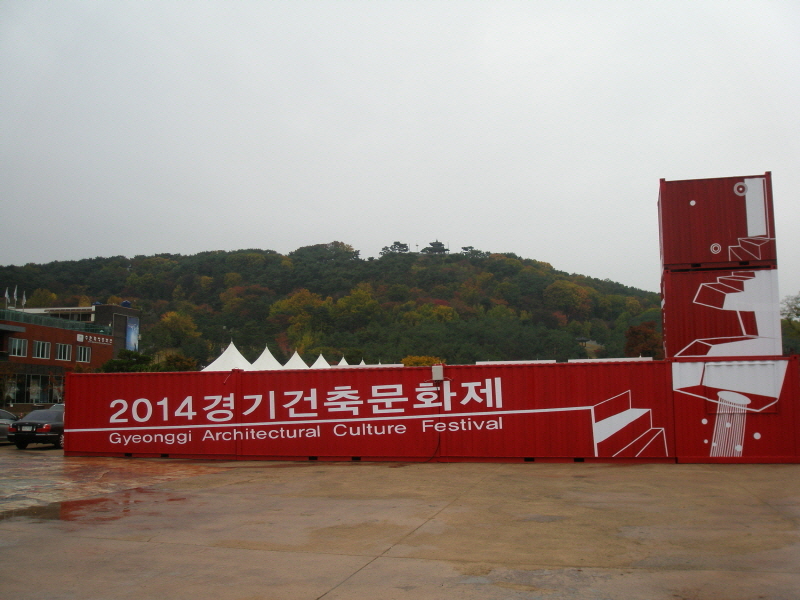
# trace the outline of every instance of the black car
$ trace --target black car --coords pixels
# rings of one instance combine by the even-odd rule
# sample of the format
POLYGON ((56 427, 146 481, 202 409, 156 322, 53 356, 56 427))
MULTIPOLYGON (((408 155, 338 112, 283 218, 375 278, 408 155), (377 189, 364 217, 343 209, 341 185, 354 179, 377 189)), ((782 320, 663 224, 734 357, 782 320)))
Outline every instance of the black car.
POLYGON ((8 440, 13 443, 20 449, 25 449, 31 443, 52 444, 57 448, 62 448, 64 443, 64 411, 54 410, 36 410, 10 425, 8 431, 8 440))

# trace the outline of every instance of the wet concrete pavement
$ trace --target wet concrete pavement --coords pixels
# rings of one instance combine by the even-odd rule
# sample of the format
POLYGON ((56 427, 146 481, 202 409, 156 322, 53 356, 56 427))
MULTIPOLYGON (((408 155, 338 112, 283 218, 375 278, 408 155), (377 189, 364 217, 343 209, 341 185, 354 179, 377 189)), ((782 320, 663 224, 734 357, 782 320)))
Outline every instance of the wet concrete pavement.
POLYGON ((353 599, 662 599, 795 599, 800 597, 800 465, 429 464, 369 463, 202 462, 156 459, 64 458, 62 451, 35 445, 24 451, 0 445, 0 598, 43 599, 353 599))

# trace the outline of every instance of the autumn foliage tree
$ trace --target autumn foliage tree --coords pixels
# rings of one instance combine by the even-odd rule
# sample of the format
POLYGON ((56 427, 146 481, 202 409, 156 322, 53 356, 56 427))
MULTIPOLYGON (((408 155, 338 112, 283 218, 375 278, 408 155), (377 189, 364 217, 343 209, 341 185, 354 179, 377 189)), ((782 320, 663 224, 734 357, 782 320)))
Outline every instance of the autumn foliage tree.
POLYGON ((652 321, 648 321, 638 325, 630 326, 626 333, 625 354, 626 357, 652 357, 657 360, 664 359, 664 354, 661 336, 656 329, 656 323, 652 321))
POLYGON ((574 319, 587 318, 591 313, 592 306, 590 292, 584 287, 566 280, 558 280, 547 287, 544 291, 544 301, 547 308, 564 313, 570 318, 574 319))
POLYGON ((401 360, 401 364, 407 367, 416 366, 430 366, 444 363, 441 358, 433 356, 415 356, 409 355, 401 360))
POLYGON ((163 351, 173 354, 183 355, 192 359, 205 361, 208 356, 210 345, 207 341, 202 339, 202 335, 191 316, 175 311, 170 311, 162 315, 158 323, 149 329, 146 338, 146 345, 153 348, 156 352, 163 351))
MULTIPOLYGON (((274 303, 271 308, 269 319, 280 326, 284 330, 292 348, 302 353, 308 348, 320 345, 323 336, 331 327, 331 313, 333 306, 332 298, 325 298, 306 289, 300 289, 285 298, 274 303)), ((286 347, 285 351, 291 350, 286 347)))
POLYGON ((58 296, 46 289, 38 288, 27 299, 26 307, 31 308, 45 308, 54 306, 58 296))

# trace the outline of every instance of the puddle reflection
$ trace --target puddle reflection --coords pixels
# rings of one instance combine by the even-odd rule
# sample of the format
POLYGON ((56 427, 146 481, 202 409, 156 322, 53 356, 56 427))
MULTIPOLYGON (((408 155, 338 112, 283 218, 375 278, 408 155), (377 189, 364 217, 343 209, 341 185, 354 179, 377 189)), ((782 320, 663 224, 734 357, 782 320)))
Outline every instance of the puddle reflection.
POLYGON ((130 516, 140 509, 149 513, 157 504, 165 502, 181 502, 187 500, 184 497, 145 489, 136 489, 118 493, 105 497, 71 500, 11 510, 0 512, 0 521, 16 518, 26 518, 38 520, 54 520, 87 523, 100 523, 114 521, 130 516))

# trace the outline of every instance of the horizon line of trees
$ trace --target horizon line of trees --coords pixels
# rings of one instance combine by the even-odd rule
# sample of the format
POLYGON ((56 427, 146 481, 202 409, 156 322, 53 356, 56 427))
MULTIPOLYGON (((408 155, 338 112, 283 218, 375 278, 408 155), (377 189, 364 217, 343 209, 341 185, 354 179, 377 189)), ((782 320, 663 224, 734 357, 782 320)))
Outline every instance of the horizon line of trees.
POLYGON ((614 282, 560 271, 548 263, 520 257, 512 253, 491 253, 467 246, 453 253, 436 239, 420 252, 410 252, 407 244, 397 241, 383 248, 378 258, 362 259, 352 246, 338 241, 302 247, 285 255, 269 250, 209 251, 187 256, 173 254, 127 257, 122 256, 0 267, 0 279, 34 291, 28 295, 27 307, 88 305, 95 301, 114 304, 127 299, 142 312, 140 349, 158 365, 172 355, 194 360, 198 367, 210 363, 231 340, 251 362, 267 347, 283 363, 296 349, 309 363, 321 353, 332 363, 344 357, 349 363, 397 363, 409 356, 436 356, 450 364, 471 364, 478 360, 578 359, 590 353, 597 356, 655 355, 660 347, 660 295, 614 282))

